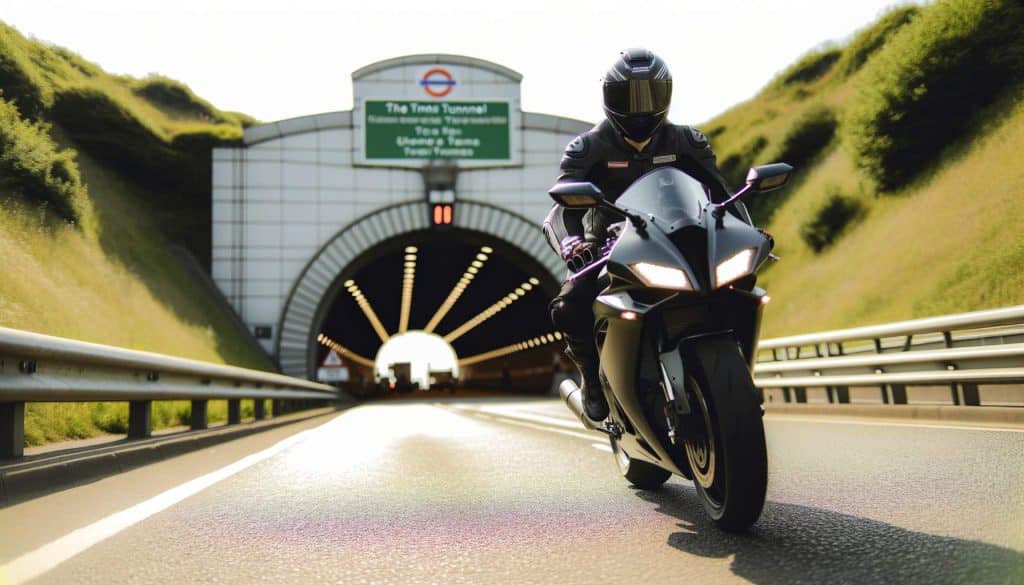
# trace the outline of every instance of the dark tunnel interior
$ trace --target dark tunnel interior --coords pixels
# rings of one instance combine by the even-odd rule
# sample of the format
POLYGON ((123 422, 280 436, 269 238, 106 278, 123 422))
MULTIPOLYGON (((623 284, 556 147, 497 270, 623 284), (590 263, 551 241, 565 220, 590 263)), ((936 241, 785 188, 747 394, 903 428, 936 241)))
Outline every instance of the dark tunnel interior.
MULTIPOLYGON (((558 285, 540 263, 520 250, 499 239, 468 230, 446 229, 411 233, 383 242, 353 262, 336 279, 333 296, 325 299, 321 309, 322 323, 318 331, 353 352, 373 361, 382 344, 380 337, 343 283, 355 282, 389 334, 395 335, 399 330, 407 247, 415 246, 415 275, 408 331, 423 330, 475 260, 481 264, 462 294, 432 332, 443 337, 518 289, 521 295, 496 314, 451 342, 460 360, 553 332, 547 307, 551 298, 557 294, 558 285), (484 254, 487 258, 481 261, 477 254, 484 254)), ((550 366, 554 355, 561 349, 561 344, 556 342, 500 359, 522 364, 525 359, 538 367, 550 366)), ((318 344, 315 359, 320 363, 329 349, 318 344)))

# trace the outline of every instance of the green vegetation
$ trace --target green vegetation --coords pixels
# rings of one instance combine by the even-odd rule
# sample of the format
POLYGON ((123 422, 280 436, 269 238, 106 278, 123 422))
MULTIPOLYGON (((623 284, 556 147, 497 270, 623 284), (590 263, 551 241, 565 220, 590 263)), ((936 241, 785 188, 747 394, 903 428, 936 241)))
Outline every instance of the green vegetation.
POLYGON ((42 122, 31 122, 20 117, 17 106, 0 98, 0 189, 15 193, 28 200, 46 204, 59 218, 72 222, 79 221, 89 213, 89 201, 76 164, 74 150, 60 150, 49 135, 49 126, 42 122))
POLYGON ((780 89, 800 85, 804 85, 818 80, 831 70, 832 66, 840 59, 843 53, 837 48, 832 47, 819 50, 811 51, 785 70, 769 85, 769 89, 780 89))
MULTIPOLYGON (((186 86, 163 77, 136 79, 110 75, 68 50, 30 40, 0 22, 0 255, 4 260, 0 289, 0 326, 209 361, 271 370, 268 359, 252 345, 170 250, 175 245, 186 247, 203 262, 209 256, 210 148, 238 142, 250 117, 221 111, 197 97, 186 86)), ((124 430, 127 404, 29 404, 25 430, 29 444, 124 430)), ((156 428, 177 425, 188 416, 188 403, 160 403, 153 409, 156 428)), ((226 410, 211 407, 211 418, 216 421, 226 410)))
POLYGON ((834 242, 851 221, 863 212, 863 207, 858 200, 841 194, 833 187, 826 201, 811 213, 809 220, 801 226, 800 233, 801 237, 815 253, 819 253, 834 242))
POLYGON ((1024 303, 1024 198, 1019 197, 1024 174, 1017 159, 1024 150, 1024 35, 1024 7, 1013 1, 940 0, 932 5, 895 8, 844 44, 811 53, 781 74, 756 97, 707 122, 722 167, 732 181, 740 182, 747 166, 781 160, 797 166, 797 174, 784 190, 748 200, 758 222, 775 236, 781 262, 762 272, 761 283, 775 299, 766 312, 766 337, 1024 303))
POLYGON ((881 191, 890 191, 904 186, 932 164, 943 149, 959 140, 976 123, 975 115, 1024 78, 1024 6, 1017 0, 948 0, 926 8, 887 43, 867 66, 859 88, 852 100, 843 122, 843 132, 859 169, 876 182, 881 191))
POLYGON ((857 72, 875 52, 879 50, 891 37, 894 33, 912 20, 920 12, 917 6, 910 5, 895 8, 889 11, 873 24, 861 31, 844 47, 842 56, 837 63, 836 69, 838 74, 843 77, 847 77, 857 72))
MULTIPOLYGON (((128 429, 128 404, 121 402, 100 403, 69 403, 33 404, 26 412, 25 427, 26 445, 34 446, 57 441, 94 437, 102 433, 125 434, 128 429)), ((152 420, 155 429, 164 429, 188 425, 192 404, 187 401, 158 401, 153 403, 152 420)), ((208 410, 208 420, 211 424, 224 423, 227 419, 227 401, 209 401, 208 410)), ((242 400, 241 413, 243 419, 253 417, 254 408, 252 400, 242 400)), ((266 412, 271 412, 270 401, 265 401, 266 412)))

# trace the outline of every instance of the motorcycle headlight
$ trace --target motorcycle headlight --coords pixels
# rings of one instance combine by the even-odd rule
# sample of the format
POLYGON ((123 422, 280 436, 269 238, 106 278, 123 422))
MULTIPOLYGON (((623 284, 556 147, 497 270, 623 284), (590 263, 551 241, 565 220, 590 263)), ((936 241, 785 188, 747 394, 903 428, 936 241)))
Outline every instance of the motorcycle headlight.
POLYGON ((679 290, 692 290, 692 286, 685 272, 677 268, 665 266, 644 262, 633 264, 630 267, 638 274, 645 284, 652 287, 679 290))
POLYGON ((716 284, 720 287, 741 277, 747 274, 751 271, 751 266, 754 256, 754 249, 745 249, 717 265, 716 270, 716 284))

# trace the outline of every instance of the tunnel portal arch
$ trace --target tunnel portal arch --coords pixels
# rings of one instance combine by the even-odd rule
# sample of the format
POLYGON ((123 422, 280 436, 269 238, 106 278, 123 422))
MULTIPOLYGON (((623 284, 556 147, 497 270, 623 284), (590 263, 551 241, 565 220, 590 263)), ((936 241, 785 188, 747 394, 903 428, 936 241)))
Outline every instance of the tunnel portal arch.
POLYGON ((310 377, 310 350, 319 306, 337 276, 376 243, 428 228, 430 204, 440 201, 455 205, 453 228, 486 235, 532 258, 558 279, 563 268, 538 231, 552 203, 544 194, 558 175, 558 164, 569 141, 592 127, 589 122, 521 110, 521 74, 489 61, 461 55, 425 54, 403 56, 371 64, 352 73, 353 103, 351 110, 327 112, 247 127, 240 144, 212 149, 211 274, 224 297, 283 373, 310 377), (435 84, 438 70, 445 70, 443 92, 435 84))
MULTIPOLYGON (((317 321, 322 318, 324 302, 334 296, 345 268, 384 241, 429 229, 428 219, 420 200, 396 205, 374 212, 345 226, 315 255, 302 272, 286 301, 280 320, 279 329, 281 333, 276 353, 283 373, 308 378, 315 370, 315 350, 317 321)), ((547 270, 547 275, 557 283, 564 275, 564 263, 547 245, 536 223, 499 207, 474 201, 460 201, 454 227, 493 236, 534 259, 547 270)))

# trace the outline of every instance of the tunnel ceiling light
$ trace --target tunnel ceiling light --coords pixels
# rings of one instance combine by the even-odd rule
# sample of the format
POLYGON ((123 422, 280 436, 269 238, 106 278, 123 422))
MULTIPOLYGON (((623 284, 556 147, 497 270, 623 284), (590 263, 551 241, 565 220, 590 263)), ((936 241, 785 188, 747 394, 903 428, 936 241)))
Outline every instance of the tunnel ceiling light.
POLYGON ((481 252, 485 254, 489 254, 493 253, 493 249, 488 246, 484 246, 481 248, 481 252))
MULTIPOLYGON (((448 334, 444 338, 449 344, 481 324, 526 294, 524 290, 523 295, 518 295, 514 292, 507 295, 448 334)), ((522 290, 521 286, 515 290, 522 290)))
POLYGON ((458 363, 460 367, 467 366, 526 350, 542 346, 551 343, 555 340, 561 339, 561 334, 557 331, 528 340, 519 342, 476 355, 460 359, 458 363))
POLYGON ((346 282, 352 285, 347 289, 370 323, 373 328, 380 338, 382 342, 386 342, 390 337, 380 321, 377 315, 357 284, 352 280, 346 282))
POLYGON ((370 368, 376 367, 374 361, 358 354, 334 341, 327 336, 321 333, 317 337, 318 342, 322 345, 334 350, 339 354, 351 361, 370 368))
POLYGON ((417 257, 417 249, 411 246, 406 248, 406 254, 404 257, 404 274, 399 323, 398 334, 404 333, 408 331, 414 287, 415 273, 415 269, 417 257))
POLYGON ((529 283, 535 286, 539 285, 541 283, 540 282, 537 278, 533 277, 532 277, 530 278, 529 279, 529 283))
MULTIPOLYGON (((454 306, 463 293, 487 260, 487 255, 483 259, 479 259, 481 254, 477 254, 476 258, 466 270, 456 285, 439 307, 424 329, 425 332, 431 333, 454 306)), ((484 245, 480 250, 489 253, 492 249, 484 245)))

